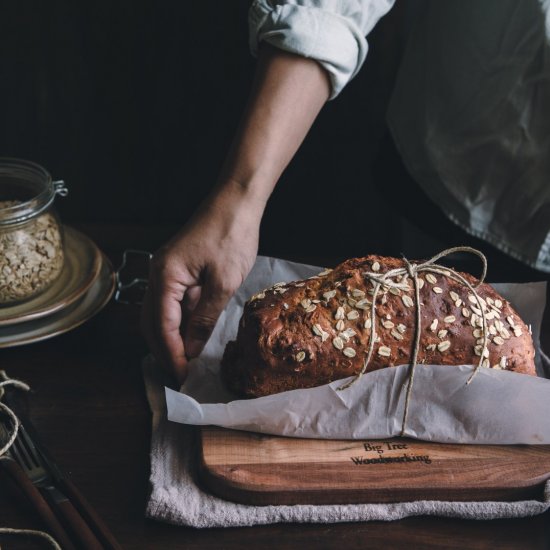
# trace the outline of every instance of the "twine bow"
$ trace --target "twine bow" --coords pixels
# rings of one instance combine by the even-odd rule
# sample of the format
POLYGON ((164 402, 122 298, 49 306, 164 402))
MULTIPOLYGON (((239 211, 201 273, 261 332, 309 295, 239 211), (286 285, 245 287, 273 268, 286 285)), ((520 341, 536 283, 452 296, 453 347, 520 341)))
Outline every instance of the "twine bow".
POLYGON ((407 379, 404 384, 406 391, 405 407, 400 435, 404 436, 414 378, 414 371, 416 366, 420 346, 421 324, 421 313, 420 290, 418 279, 418 273, 432 273, 445 276, 467 287, 473 295, 481 312, 483 344, 479 362, 466 382, 469 385, 486 359, 487 349, 487 321, 481 299, 476 290, 484 281, 487 270, 487 261, 482 252, 471 247, 463 246, 446 249, 425 262, 416 264, 404 259, 405 267, 393 269, 382 274, 375 272, 364 272, 363 276, 374 286, 370 311, 371 325, 368 352, 362 368, 355 378, 337 389, 343 390, 355 383, 365 372, 371 360, 377 336, 375 319, 376 307, 376 301, 381 288, 388 289, 393 288, 406 291, 410 290, 408 283, 402 279, 407 275, 413 280, 415 297, 414 301, 416 317, 413 344, 407 379), (483 268, 478 283, 474 286, 463 276, 452 269, 437 264, 438 259, 457 252, 464 252, 474 254, 480 258, 483 268))

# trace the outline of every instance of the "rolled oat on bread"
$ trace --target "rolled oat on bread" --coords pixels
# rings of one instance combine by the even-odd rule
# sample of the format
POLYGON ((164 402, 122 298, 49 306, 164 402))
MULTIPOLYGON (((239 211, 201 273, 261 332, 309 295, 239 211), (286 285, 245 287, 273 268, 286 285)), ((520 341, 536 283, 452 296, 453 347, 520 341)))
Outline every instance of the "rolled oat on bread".
MULTIPOLYGON (((412 279, 406 274, 393 279, 401 288, 382 287, 376 299, 374 320, 370 316, 374 284, 364 273, 383 273, 405 266, 405 260, 371 255, 366 257, 347 260, 332 270, 327 270, 307 280, 276 284, 254 296, 247 302, 239 326, 237 339, 227 344, 222 363, 222 376, 228 387, 239 395, 257 397, 294 389, 314 387, 361 373, 367 355, 372 324, 376 322, 374 350, 367 371, 409 363, 414 343, 416 317, 415 296, 412 279)), ((483 329, 482 314, 477 299, 467 286, 444 274, 421 271, 419 276, 421 310, 420 342, 417 363, 450 365, 471 364, 477 365, 483 355, 483 366, 535 375, 533 342, 528 328, 508 302, 489 285, 484 283, 476 287, 478 280, 469 274, 460 273, 475 289, 484 311, 487 325, 487 352, 483 348, 483 329)))

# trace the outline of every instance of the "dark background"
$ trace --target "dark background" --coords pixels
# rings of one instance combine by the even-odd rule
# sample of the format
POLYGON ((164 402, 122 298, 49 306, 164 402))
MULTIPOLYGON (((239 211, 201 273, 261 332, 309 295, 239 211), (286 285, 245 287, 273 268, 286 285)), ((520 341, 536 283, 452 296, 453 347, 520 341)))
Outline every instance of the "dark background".
MULTIPOLYGON (((56 179, 64 179, 70 188, 70 195, 57 203, 64 222, 129 222, 142 225, 166 224, 175 228, 185 222, 214 183, 246 100, 256 64, 248 49, 247 11, 251 0, 183 1, 105 0, 90 2, 21 0, 2 3, 0 19, 0 155, 32 159, 47 168, 56 179)), ((388 206, 373 188, 371 171, 385 130, 384 117, 401 45, 398 29, 399 9, 387 16, 370 36, 367 64, 337 100, 328 103, 306 141, 281 180, 269 204, 262 227, 261 253, 274 255, 339 256, 362 255, 372 251, 391 252, 396 245, 388 206)))
MULTIPOLYGON (((71 190, 67 198, 56 201, 63 221, 81 227, 100 223, 108 235, 110 224, 128 225, 128 246, 132 246, 132 227, 142 234, 149 227, 164 227, 160 234, 167 238, 184 224, 214 184, 244 106, 255 69, 255 61, 249 53, 247 15, 251 0, 164 0, 156 2, 141 0, 104 0, 84 2, 65 0, 19 0, 0 4, 0 155, 30 159, 45 166, 56 179, 64 179, 71 190)), ((306 140, 281 179, 269 203, 262 223, 260 254, 300 259, 331 258, 335 260, 375 253, 427 258, 447 246, 467 244, 480 248, 490 257, 490 279, 525 280, 542 277, 454 227, 409 178, 392 148, 384 118, 410 23, 406 2, 399 0, 369 36, 369 55, 360 73, 335 100, 326 105, 306 140)), ((478 265, 466 263, 457 267, 478 273, 478 265)), ((158 238, 150 240, 151 251, 161 244, 158 238)))

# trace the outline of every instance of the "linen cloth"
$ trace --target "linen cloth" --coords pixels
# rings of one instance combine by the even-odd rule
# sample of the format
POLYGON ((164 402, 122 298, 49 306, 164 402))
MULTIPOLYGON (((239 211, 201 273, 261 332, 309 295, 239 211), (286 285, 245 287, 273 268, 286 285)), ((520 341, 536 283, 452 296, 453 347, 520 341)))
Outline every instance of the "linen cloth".
POLYGON ((386 504, 254 506, 239 504, 223 500, 210 494, 200 487, 197 480, 197 429, 193 427, 166 421, 166 415, 164 387, 166 382, 164 375, 155 365, 151 358, 146 358, 142 364, 147 394, 152 413, 151 466, 150 482, 151 492, 145 514, 150 518, 174 524, 200 528, 262 525, 276 523, 330 523, 380 520, 389 521, 417 515, 438 516, 485 520, 499 518, 517 518, 541 514, 550 508, 550 480, 546 484, 542 499, 513 502, 462 502, 422 501, 386 504))
MULTIPOLYGON (((388 123, 398 149, 411 176, 452 221, 471 234, 487 241, 511 256, 539 270, 550 272, 550 154, 550 0, 416 0, 408 4, 406 13, 413 22, 388 112, 388 123)), ((261 42, 316 60, 328 71, 332 86, 332 98, 336 97, 359 70, 367 55, 368 45, 365 37, 393 4, 393 0, 255 0, 250 11, 250 46, 254 54, 261 42)))

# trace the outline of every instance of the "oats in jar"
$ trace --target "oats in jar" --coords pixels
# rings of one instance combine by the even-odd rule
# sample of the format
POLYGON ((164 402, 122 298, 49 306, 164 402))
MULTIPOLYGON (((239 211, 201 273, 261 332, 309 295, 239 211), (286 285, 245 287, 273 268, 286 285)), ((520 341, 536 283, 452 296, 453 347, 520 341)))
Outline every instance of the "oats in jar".
MULTIPOLYGON (((0 304, 7 305, 32 297, 48 287, 59 275, 63 265, 64 257, 61 231, 58 221, 52 213, 47 212, 22 223, 0 229, 0 304)), ((19 205, 21 201, 0 201, 0 218, 2 212, 19 205)))

